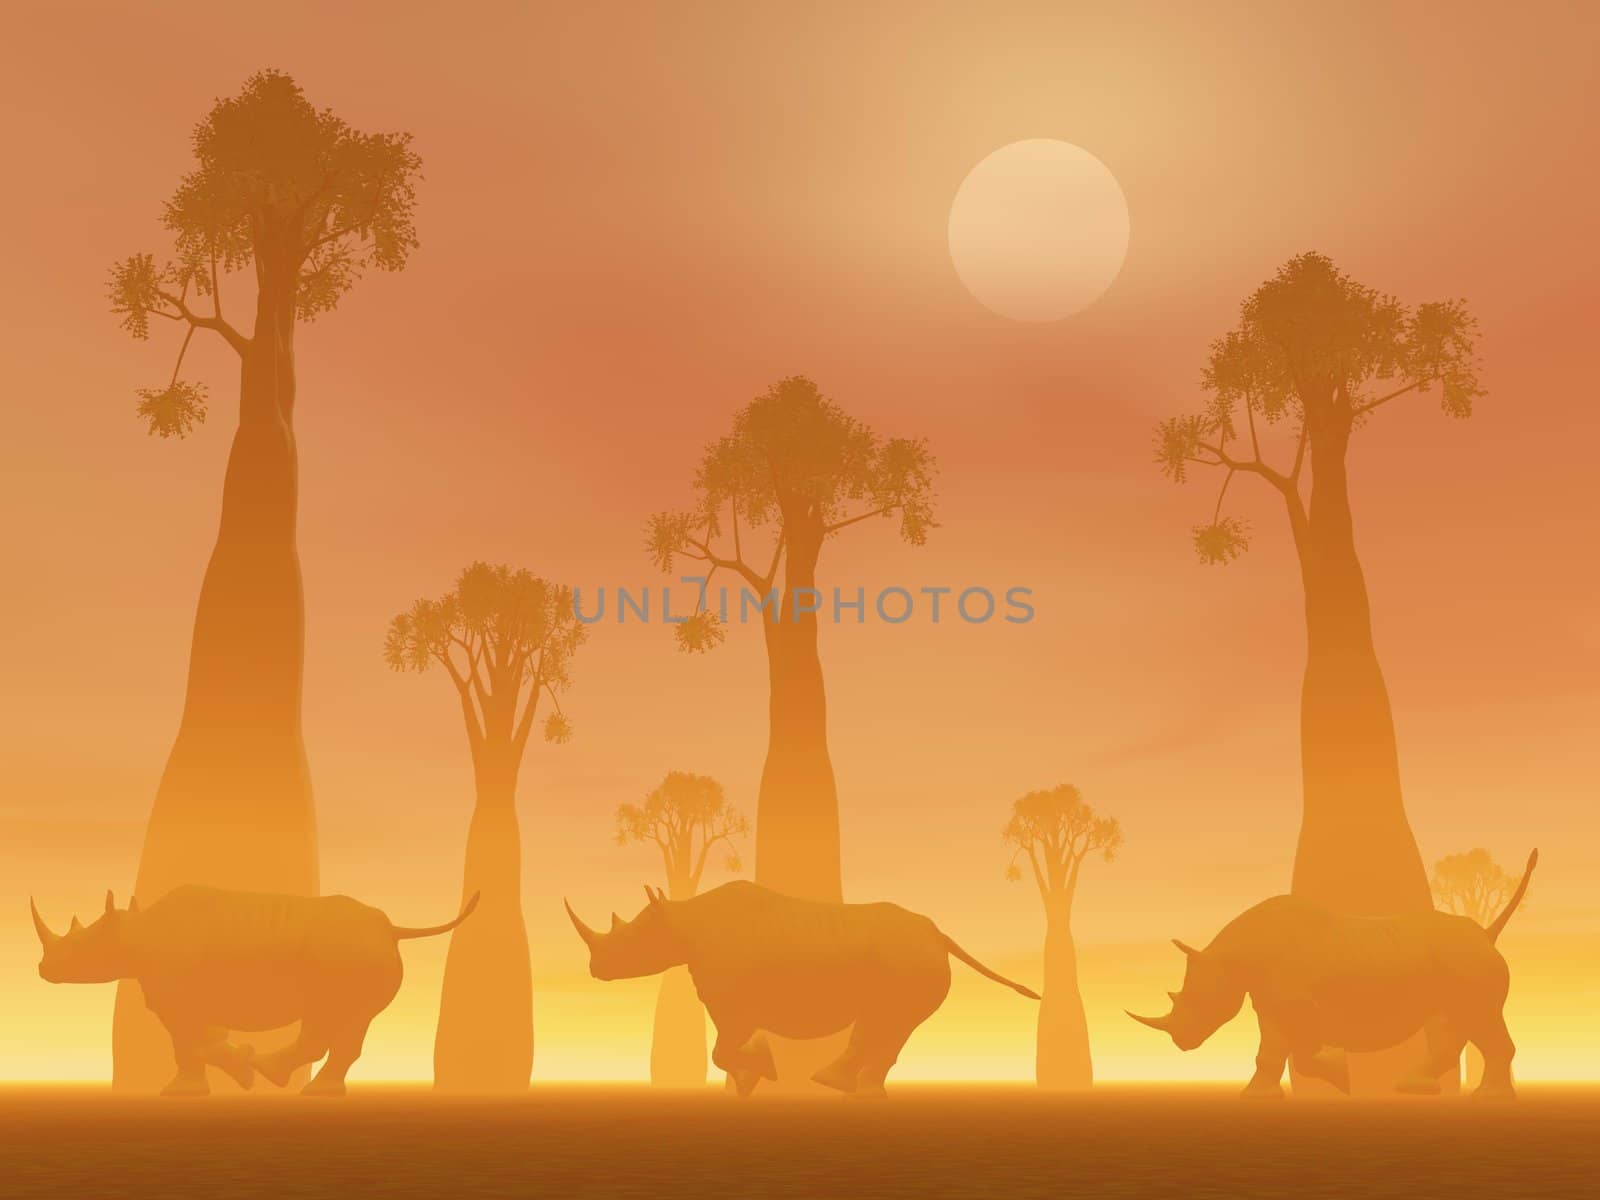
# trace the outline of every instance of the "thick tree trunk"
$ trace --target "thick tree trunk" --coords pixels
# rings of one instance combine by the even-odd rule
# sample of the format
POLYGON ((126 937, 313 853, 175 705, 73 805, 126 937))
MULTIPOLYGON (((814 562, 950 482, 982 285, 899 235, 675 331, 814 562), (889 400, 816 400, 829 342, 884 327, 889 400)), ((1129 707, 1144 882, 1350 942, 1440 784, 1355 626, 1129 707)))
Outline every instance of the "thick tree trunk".
MULTIPOLYGON (((179 884, 196 883, 247 890, 314 895, 319 889, 315 819, 301 724, 305 608, 296 546, 297 463, 294 433, 293 270, 268 251, 260 257, 258 309, 253 336, 242 357, 239 421, 226 469, 219 534, 199 593, 182 721, 154 801, 133 892, 147 906, 179 884)), ((113 1028, 113 1085, 121 1091, 155 1091, 175 1073, 170 1039, 146 1009, 136 983, 119 984, 113 1028)), ((234 1086, 213 1071, 213 1087, 234 1086)))
MULTIPOLYGON (((1392 709, 1374 646, 1369 599, 1354 542, 1346 465, 1349 422, 1325 417, 1311 428, 1313 487, 1308 518, 1296 532, 1305 596, 1307 659, 1302 692, 1301 728, 1303 814, 1292 879, 1292 891, 1338 912, 1370 917, 1433 907, 1426 872, 1404 809, 1392 709)), ((1352 1092, 1381 1095, 1413 1068, 1424 1052, 1420 1038, 1394 1050, 1350 1057, 1352 1092)), ((1296 1089, 1323 1090, 1326 1086, 1296 1077, 1296 1089)))
POLYGON ((522 911, 520 834, 515 806, 517 764, 514 749, 503 739, 491 739, 479 750, 475 767, 477 797, 467 837, 462 900, 481 894, 476 913, 450 934, 434 1052, 435 1087, 444 1091, 479 1094, 521 1092, 529 1085, 533 1055, 532 990, 528 940, 522 911))
POLYGON ((818 622, 815 612, 796 612, 797 589, 815 588, 816 564, 821 542, 820 526, 809 530, 801 520, 786 522, 787 553, 786 580, 776 621, 763 615, 769 670, 769 744, 758 795, 755 840, 755 881, 790 896, 837 902, 842 898, 838 799, 826 736, 826 700, 818 647, 818 622))
POLYGON ((1063 904, 1048 906, 1044 954, 1044 982, 1037 1023, 1036 1078, 1038 1086, 1049 1089, 1079 1089, 1091 1087, 1093 1080, 1092 1061, 1085 1013, 1078 978, 1075 946, 1070 927, 1070 909, 1063 904))
MULTIPOLYGON (((842 900, 839 813, 836 786, 827 744, 825 691, 818 649, 817 614, 796 610, 810 606, 815 599, 795 595, 798 589, 815 589, 817 564, 823 536, 820 522, 785 514, 785 581, 776 622, 764 614, 763 620, 769 667, 769 743, 757 800, 754 876, 757 883, 791 896, 834 902, 842 900)), ((805 1042, 771 1038, 778 1077, 777 1085, 763 1085, 763 1090, 814 1091, 811 1075, 842 1053, 848 1036, 844 1034, 805 1042)))
POLYGON ((1404 810, 1391 706, 1373 642, 1369 601, 1354 543, 1345 460, 1349 430, 1334 429, 1312 440, 1313 491, 1307 524, 1298 541, 1306 599, 1307 656, 1301 711, 1303 818, 1293 874, 1293 892, 1347 913, 1373 916, 1432 907, 1427 876, 1404 810))

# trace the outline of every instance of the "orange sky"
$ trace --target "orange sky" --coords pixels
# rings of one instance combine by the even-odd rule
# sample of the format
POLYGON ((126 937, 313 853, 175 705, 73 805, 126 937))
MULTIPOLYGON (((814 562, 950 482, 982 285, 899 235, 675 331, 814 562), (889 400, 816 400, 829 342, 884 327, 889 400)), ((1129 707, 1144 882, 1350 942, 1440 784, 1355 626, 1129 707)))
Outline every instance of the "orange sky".
MULTIPOLYGON (((1524 1077, 1600 1077, 1595 720, 1600 714, 1592 377, 1597 17, 1584 6, 1360 6, 1193 5, 859 6, 430 6, 277 4, 265 26, 254 8, 62 4, 15 15, 0 57, 0 137, 8 149, 0 358, 7 366, 0 711, 0 1077, 105 1077, 111 988, 52 988, 37 979, 27 894, 58 924, 130 885, 149 803, 179 715, 193 602, 215 527, 235 372, 219 346, 190 351, 214 398, 213 420, 185 444, 148 439, 133 415, 133 389, 166 378, 173 344, 126 340, 104 302, 104 268, 122 254, 163 248, 159 208, 188 162, 188 129, 256 68, 279 66, 359 129, 411 131, 424 162, 419 251, 404 274, 373 277, 299 338, 302 547, 308 602, 306 733, 320 811, 324 882, 420 924, 455 910, 471 784, 460 721, 443 679, 392 676, 379 656, 387 618, 480 557, 588 586, 658 583, 641 547, 646 514, 684 503, 699 450, 754 393, 797 371, 884 434, 924 434, 940 459, 939 528, 921 550, 868 523, 827 549, 824 586, 1032 586, 1038 615, 1031 625, 825 626, 822 635, 849 898, 891 898, 926 912, 996 968, 1037 981, 1037 897, 1004 881, 999 829, 1016 794, 1067 779, 1124 824, 1121 860, 1087 873, 1075 920, 1097 1064, 1103 1077, 1242 1075, 1250 1023, 1188 1057, 1120 1017, 1178 981, 1172 934, 1200 941, 1247 904, 1286 887, 1298 811, 1297 701, 1302 651, 1298 585, 1280 515, 1255 494, 1256 549, 1227 571, 1196 566, 1186 531, 1209 512, 1210 484, 1168 485, 1150 461, 1153 422, 1192 403, 1205 350, 1252 287, 1306 248, 1406 300, 1464 295, 1480 319, 1487 398, 1472 421, 1454 424, 1429 403, 1387 407, 1351 454, 1359 539, 1398 726, 1409 810, 1426 860, 1482 843, 1508 865, 1545 851, 1531 900, 1502 941, 1515 969, 1511 1019, 1524 1077), (998 146, 1033 136, 1076 142, 1115 172, 1131 208, 1132 242, 1121 278, 1095 307, 1054 325, 1017 325, 987 313, 960 286, 944 243, 950 200, 971 166, 998 146)), ((594 985, 558 903, 631 912, 656 863, 610 842, 611 814, 673 767, 715 774, 750 813, 765 740, 765 668, 754 628, 706 658, 679 656, 662 626, 600 627, 576 663, 571 744, 533 749, 523 772, 527 902, 536 984, 536 1078, 643 1078, 653 982, 594 985)), ((904 1077, 1028 1076, 1034 1014, 1008 993, 962 976, 949 1004, 910 1042, 904 1077)), ((425 1075, 444 945, 407 945, 408 985, 373 1030, 358 1078, 425 1075)))

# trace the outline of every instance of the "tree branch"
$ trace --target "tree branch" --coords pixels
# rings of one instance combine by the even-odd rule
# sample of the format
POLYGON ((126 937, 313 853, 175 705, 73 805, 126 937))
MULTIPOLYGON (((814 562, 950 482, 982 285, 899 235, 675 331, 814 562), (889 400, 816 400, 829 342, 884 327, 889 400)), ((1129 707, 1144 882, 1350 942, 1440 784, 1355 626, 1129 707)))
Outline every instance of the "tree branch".
POLYGON ((824 527, 823 532, 825 536, 854 524, 872 517, 884 515, 894 510, 899 505, 890 504, 855 516, 824 527))
POLYGON ((714 567, 723 567, 733 570, 742 576, 747 582, 759 586, 764 582, 741 558, 727 559, 720 558, 712 551, 708 542, 690 537, 687 542, 701 551, 700 555, 689 555, 689 557, 697 557, 710 563, 714 567))
POLYGON ((220 316, 206 317, 195 313, 188 307, 183 298, 163 291, 157 291, 160 298, 173 306, 181 318, 189 322, 192 327, 217 331, 237 353, 244 356, 251 342, 220 316))
POLYGON ((1215 456, 1217 461, 1206 465, 1218 465, 1227 467, 1232 471, 1243 471, 1261 476, 1281 491, 1287 491, 1292 484, 1289 478, 1266 464, 1258 458, 1253 460, 1242 460, 1233 458, 1219 445, 1203 442, 1195 442, 1196 447, 1215 456))
POLYGON ((1393 399, 1423 387, 1435 381, 1439 377, 1435 375, 1419 379, 1407 385, 1371 401, 1353 408, 1352 414, 1358 416, 1371 411, 1393 399))
POLYGON ((484 741, 484 734, 478 714, 474 707, 467 681, 445 651, 434 655, 444 666, 457 689, 467 729, 469 746, 475 764, 484 741))

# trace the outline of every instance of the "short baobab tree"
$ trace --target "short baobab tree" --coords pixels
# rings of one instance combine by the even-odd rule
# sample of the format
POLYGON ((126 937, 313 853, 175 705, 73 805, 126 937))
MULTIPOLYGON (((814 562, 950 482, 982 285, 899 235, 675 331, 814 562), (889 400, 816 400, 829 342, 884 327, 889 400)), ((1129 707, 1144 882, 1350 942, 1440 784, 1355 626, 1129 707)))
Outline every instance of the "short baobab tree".
POLYGON ((571 591, 521 570, 478 562, 462 570, 453 589, 438 599, 421 599, 391 620, 384 646, 385 661, 396 671, 443 670, 456 693, 467 734, 476 788, 463 873, 463 899, 481 893, 477 915, 453 932, 447 955, 434 1053, 435 1086, 441 1090, 477 1093, 519 1091, 529 1084, 533 1051, 531 976, 528 941, 521 903, 521 843, 515 803, 519 769, 534 726, 540 723, 546 742, 565 743, 573 733, 559 700, 570 684, 573 658, 588 631, 575 618, 571 591))
MULTIPOLYGON (((1470 919, 1486 927, 1504 909, 1516 887, 1517 879, 1506 873, 1493 859, 1487 850, 1481 847, 1446 856, 1436 862, 1431 879, 1431 889, 1438 908, 1470 919)), ((1473 1088, 1482 1079, 1483 1059, 1475 1045, 1469 1044, 1466 1051, 1466 1085, 1473 1088)))
MULTIPOLYGON (((749 832, 745 816, 729 804, 720 783, 708 776, 673 770, 638 804, 621 804, 616 811, 616 840, 618 845, 655 844, 662 855, 669 900, 686 900, 696 895, 714 847, 727 849, 723 862, 728 872, 737 873, 742 865, 733 844, 749 832)), ((685 966, 680 966, 663 973, 655 1010, 650 1066, 651 1082, 660 1087, 696 1087, 705 1085, 707 1073, 705 1013, 685 966)))
POLYGON ((1085 1088, 1093 1083, 1093 1069, 1086 1019, 1079 986, 1075 945, 1071 930, 1071 916, 1082 865, 1093 856, 1112 863, 1124 839, 1117 819, 1098 815, 1069 783, 1049 789, 1030 792, 1016 800, 1002 836, 1013 851, 1006 878, 1018 883, 1028 874, 1035 883, 1045 912, 1044 983, 1038 1021, 1036 1057, 1036 1083, 1045 1088, 1085 1088))

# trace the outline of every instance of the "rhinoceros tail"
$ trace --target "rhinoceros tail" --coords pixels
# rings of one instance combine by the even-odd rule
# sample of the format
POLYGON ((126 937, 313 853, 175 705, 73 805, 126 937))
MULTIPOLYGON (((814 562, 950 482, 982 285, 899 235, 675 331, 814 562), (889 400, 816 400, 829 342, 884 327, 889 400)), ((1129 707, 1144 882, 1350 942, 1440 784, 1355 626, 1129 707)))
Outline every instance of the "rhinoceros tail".
POLYGON ((1491 942, 1495 941, 1522 900, 1528 885, 1531 874, 1538 861, 1538 851, 1534 848, 1527 862, 1524 873, 1516 889, 1500 915, 1485 929, 1491 942))
POLYGON ((475 892, 469 899, 455 918, 446 923, 430 927, 416 928, 410 927, 392 926, 393 935, 398 939, 405 939, 429 937, 448 932, 462 923, 470 916, 477 906, 481 893, 475 892))
POLYGON ((1012 989, 1022 995, 1037 1001, 1041 999, 1040 995, 1028 988, 998 974, 967 953, 947 935, 941 933, 948 952, 983 976, 1012 989))

